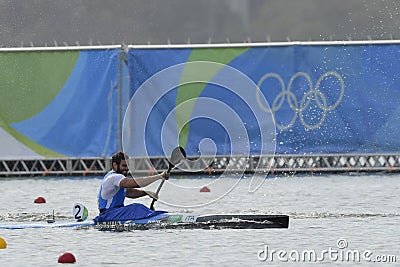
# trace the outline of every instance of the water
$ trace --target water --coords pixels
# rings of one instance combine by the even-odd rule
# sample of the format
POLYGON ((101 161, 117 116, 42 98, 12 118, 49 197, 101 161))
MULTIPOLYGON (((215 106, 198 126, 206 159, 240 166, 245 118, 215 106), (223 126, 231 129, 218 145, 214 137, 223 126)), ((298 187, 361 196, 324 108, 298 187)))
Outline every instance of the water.
MULTIPOLYGON (((278 266, 296 262, 308 267, 314 259, 323 265, 355 265, 376 259, 397 262, 388 264, 394 266, 400 263, 400 195, 400 174, 375 174, 371 175, 323 175, 268 178, 256 193, 248 193, 249 179, 242 180, 227 196, 210 204, 195 208, 170 207, 161 203, 156 203, 156 208, 165 210, 200 214, 213 213, 262 213, 290 215, 290 229, 238 230, 227 229, 219 230, 186 229, 168 230, 153 229, 144 231, 106 232, 90 229, 44 229, 0 230, 0 236, 7 241, 7 248, 0 251, 0 266, 57 266, 58 256, 67 251, 73 253, 77 259, 76 266, 211 266, 278 266), (315 252, 315 258, 303 260, 301 254, 315 252), (359 263, 356 257, 357 252, 361 257, 359 263)), ((50 178, 20 179, 0 179, 0 223, 12 223, 34 221, 44 221, 50 218, 54 209, 57 221, 72 220, 72 205, 76 202, 84 203, 88 207, 91 218, 96 215, 96 196, 100 178, 50 178), (44 196, 48 203, 40 205, 32 203, 37 196, 44 196)), ((201 193, 196 189, 187 194, 176 193, 178 189, 167 185, 160 192, 161 198, 172 202, 191 203, 200 203, 212 201, 225 189, 237 181, 231 178, 225 178, 216 183, 207 177, 199 178, 179 177, 184 179, 172 179, 173 183, 184 187, 199 186, 210 183, 211 193, 201 193)), ((143 198, 139 202, 149 205, 151 199, 143 198)))

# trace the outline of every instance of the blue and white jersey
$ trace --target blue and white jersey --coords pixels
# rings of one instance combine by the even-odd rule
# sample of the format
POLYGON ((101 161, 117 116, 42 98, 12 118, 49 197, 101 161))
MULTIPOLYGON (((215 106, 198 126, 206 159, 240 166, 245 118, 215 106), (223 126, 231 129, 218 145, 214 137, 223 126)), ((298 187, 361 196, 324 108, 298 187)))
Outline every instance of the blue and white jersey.
POLYGON ((112 170, 106 174, 103 179, 100 188, 98 195, 98 206, 99 210, 106 209, 123 206, 126 194, 126 188, 121 188, 119 185, 121 180, 126 177, 122 174, 117 173, 112 170))

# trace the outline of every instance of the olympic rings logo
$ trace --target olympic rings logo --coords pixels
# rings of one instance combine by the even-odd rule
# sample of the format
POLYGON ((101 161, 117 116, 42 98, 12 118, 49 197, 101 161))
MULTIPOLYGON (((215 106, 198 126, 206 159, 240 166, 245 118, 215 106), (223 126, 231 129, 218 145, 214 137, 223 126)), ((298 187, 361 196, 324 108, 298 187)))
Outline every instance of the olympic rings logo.
POLYGON ((278 73, 267 73, 260 79, 257 85, 260 88, 267 79, 276 79, 279 83, 282 91, 277 95, 273 101, 270 109, 264 106, 261 101, 260 90, 257 90, 256 97, 259 105, 265 112, 272 112, 274 117, 276 118, 276 113, 279 111, 286 100, 291 110, 293 110, 294 114, 290 122, 285 125, 279 123, 275 119, 276 127, 281 130, 286 130, 293 126, 298 116, 303 126, 308 129, 313 130, 319 128, 325 120, 328 111, 331 111, 337 108, 344 96, 345 86, 343 79, 336 71, 328 71, 320 76, 314 87, 310 76, 304 72, 298 72, 293 75, 289 81, 287 88, 282 78, 278 73), (320 88, 323 81, 329 77, 336 78, 340 85, 340 91, 337 100, 332 105, 328 105, 326 96, 321 92, 320 88), (322 110, 319 120, 314 124, 310 123, 305 120, 304 111, 310 107, 310 103, 314 100, 317 106, 322 110), (307 81, 308 91, 304 93, 299 103, 296 96, 292 91, 293 84, 295 80, 302 77, 307 81))

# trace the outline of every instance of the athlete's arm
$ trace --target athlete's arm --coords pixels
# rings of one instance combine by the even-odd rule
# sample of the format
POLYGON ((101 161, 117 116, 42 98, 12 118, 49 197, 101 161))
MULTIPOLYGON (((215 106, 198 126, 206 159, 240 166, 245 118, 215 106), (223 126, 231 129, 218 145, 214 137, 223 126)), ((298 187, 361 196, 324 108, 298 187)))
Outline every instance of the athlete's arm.
POLYGON ((169 179, 169 174, 165 171, 160 174, 139 178, 124 178, 120 181, 119 186, 125 188, 135 188, 144 187, 156 181, 161 179, 165 179, 165 180, 169 179))
POLYGON ((128 188, 126 193, 126 197, 131 198, 137 198, 148 195, 152 198, 156 199, 156 200, 158 199, 158 195, 156 195, 156 193, 150 191, 142 190, 134 188, 128 188))

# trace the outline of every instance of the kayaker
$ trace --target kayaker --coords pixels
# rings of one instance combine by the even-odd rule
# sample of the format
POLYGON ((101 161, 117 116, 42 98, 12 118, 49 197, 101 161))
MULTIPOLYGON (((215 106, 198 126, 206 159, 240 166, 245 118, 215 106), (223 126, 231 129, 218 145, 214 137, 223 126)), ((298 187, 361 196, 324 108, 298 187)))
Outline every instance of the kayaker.
POLYGON ((118 152, 113 155, 111 160, 112 170, 107 173, 102 180, 98 194, 98 206, 100 214, 109 209, 123 207, 124 203, 125 197, 132 198, 138 198, 147 195, 154 199, 158 200, 158 195, 151 191, 140 189, 138 189, 146 186, 154 182, 162 179, 166 180, 169 179, 169 174, 165 171, 160 174, 138 178, 130 178, 126 177, 128 173, 129 169, 127 162, 129 158, 127 154, 122 152, 118 152))

